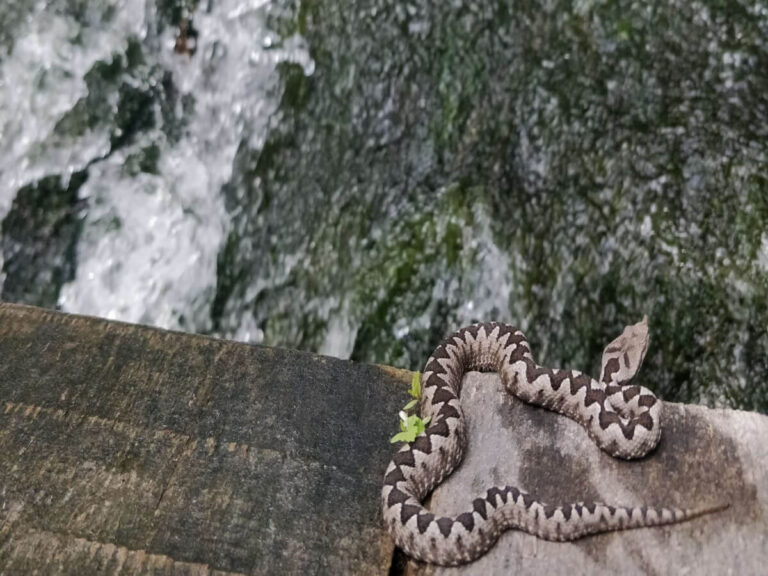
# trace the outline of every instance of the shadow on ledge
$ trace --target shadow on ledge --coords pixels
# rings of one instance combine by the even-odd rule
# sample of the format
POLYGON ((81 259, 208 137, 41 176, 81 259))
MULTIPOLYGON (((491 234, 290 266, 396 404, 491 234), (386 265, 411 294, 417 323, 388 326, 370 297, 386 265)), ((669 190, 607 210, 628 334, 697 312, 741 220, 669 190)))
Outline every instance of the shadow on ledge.
POLYGON ((302 574, 387 573, 394 548, 380 521, 379 501, 382 477, 392 451, 388 439, 396 427, 397 412, 406 401, 410 373, 292 351, 255 346, 0 303, 0 573, 160 574, 302 574))

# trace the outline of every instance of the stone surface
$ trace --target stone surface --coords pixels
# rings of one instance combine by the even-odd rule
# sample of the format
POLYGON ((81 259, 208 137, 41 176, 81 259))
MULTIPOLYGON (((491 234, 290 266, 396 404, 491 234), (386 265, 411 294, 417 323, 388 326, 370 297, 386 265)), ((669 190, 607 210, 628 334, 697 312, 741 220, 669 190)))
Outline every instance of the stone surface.
POLYGON ((387 573, 394 546, 381 525, 379 506, 381 480, 392 450, 388 440, 395 428, 397 410, 405 403, 410 373, 291 351, 252 346, 0 303, 0 573, 131 574, 184 574, 263 573, 303 574, 387 573))
POLYGON ((662 444, 649 458, 629 463, 601 454, 578 425, 558 415, 523 404, 503 391, 496 375, 469 374, 462 397, 468 413, 470 445, 463 465, 433 494, 431 508, 442 513, 458 512, 491 484, 514 484, 551 502, 598 499, 609 503, 688 506, 729 501, 728 511, 677 525, 595 536, 571 543, 549 543, 518 532, 505 533, 490 554, 460 569, 438 569, 400 559, 390 571, 393 545, 380 523, 379 498, 382 474, 393 452, 388 442, 410 378, 408 373, 286 350, 257 347, 0 303, 0 574, 53 573, 76 574, 293 574, 568 574, 762 574, 768 561, 768 418, 757 414, 667 403, 662 444))
POLYGON ((456 513, 466 510, 473 497, 493 485, 513 484, 551 503, 597 500, 612 504, 693 506, 729 501, 729 510, 676 525, 597 535, 570 543, 550 543, 513 530, 503 534, 495 547, 477 562, 458 568, 436 568, 410 561, 405 568, 406 574, 433 575, 541 574, 574 576, 580 574, 712 574, 766 574, 768 553, 768 418, 760 414, 665 403, 664 430, 660 446, 650 456, 635 462, 619 461, 599 451, 579 425, 562 416, 524 404, 505 392, 497 375, 472 373, 465 379, 462 397, 469 424, 469 446, 462 466, 432 494, 430 508, 440 513, 456 513))

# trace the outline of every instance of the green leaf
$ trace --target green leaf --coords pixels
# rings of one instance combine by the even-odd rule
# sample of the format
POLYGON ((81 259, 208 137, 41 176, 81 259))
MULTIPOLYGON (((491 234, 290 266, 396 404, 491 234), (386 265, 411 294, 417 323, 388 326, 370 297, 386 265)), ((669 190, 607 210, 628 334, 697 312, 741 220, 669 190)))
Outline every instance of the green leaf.
POLYGON ((414 409, 418 404, 421 392, 420 379, 420 373, 415 373, 412 380, 409 393, 414 399, 407 404, 399 414, 400 418, 399 423, 400 432, 390 439, 391 443, 402 442, 413 442, 419 435, 424 433, 430 420, 429 416, 423 420, 416 414, 407 414, 408 411, 414 409))
POLYGON ((415 415, 410 415, 404 420, 406 422, 400 421, 400 426, 401 432, 392 437, 390 441, 393 443, 404 441, 405 442, 412 442, 421 434, 425 432, 426 426, 430 421, 429 417, 423 420, 415 415))
POLYGON ((422 422, 426 428, 431 419, 431 417, 426 417, 422 422))
POLYGON ((406 428, 415 430, 417 435, 422 433, 426 430, 423 421, 419 417, 414 415, 410 418, 406 428))
POLYGON ((420 378, 421 374, 417 371, 413 376, 411 383, 411 387, 409 391, 410 396, 416 399, 420 399, 421 391, 420 378))
POLYGON ((407 437, 408 439, 407 433, 403 432, 400 432, 394 436, 390 439, 390 443, 404 442, 408 442, 407 437))
POLYGON ((417 434, 415 430, 411 429, 397 434, 390 439, 390 443, 405 442, 409 442, 407 443, 413 442, 418 434, 417 434))

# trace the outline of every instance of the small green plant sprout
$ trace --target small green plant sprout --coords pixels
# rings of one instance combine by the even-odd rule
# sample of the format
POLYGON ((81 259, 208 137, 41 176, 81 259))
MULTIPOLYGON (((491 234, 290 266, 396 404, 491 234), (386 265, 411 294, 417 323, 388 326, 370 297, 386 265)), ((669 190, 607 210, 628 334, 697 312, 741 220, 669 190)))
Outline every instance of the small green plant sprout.
POLYGON ((408 392, 413 399, 403 408, 406 412, 414 408, 417 404, 420 398, 421 393, 420 376, 420 372, 415 372, 412 378, 411 386, 408 392))
POLYGON ((390 439, 390 443, 405 442, 412 442, 424 431, 431 418, 422 419, 418 416, 414 414, 408 414, 408 412, 417 406, 421 395, 420 375, 417 371, 414 375, 411 382, 411 386, 408 392, 412 398, 399 413, 400 421, 400 432, 390 439))

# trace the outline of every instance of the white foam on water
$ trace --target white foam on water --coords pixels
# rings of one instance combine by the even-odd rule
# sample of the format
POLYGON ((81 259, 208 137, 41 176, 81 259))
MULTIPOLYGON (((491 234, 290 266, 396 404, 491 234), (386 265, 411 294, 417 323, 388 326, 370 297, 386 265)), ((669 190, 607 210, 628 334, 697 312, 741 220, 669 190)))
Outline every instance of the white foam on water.
MULTIPOLYGON (((221 193, 222 186, 230 179, 237 148, 244 139, 251 146, 260 146, 266 132, 268 118, 275 110, 276 63, 285 60, 300 62, 311 74, 312 63, 300 38, 295 38, 270 51, 263 47, 271 44, 271 33, 263 26, 265 2, 227 0, 213 4, 211 11, 192 14, 193 23, 199 34, 196 54, 192 57, 173 53, 175 30, 165 30, 160 53, 151 56, 172 73, 177 90, 194 98, 194 111, 187 116, 186 130, 179 142, 160 145, 159 175, 125 176, 121 169, 123 155, 115 155, 91 168, 90 176, 80 193, 89 200, 89 209, 77 253, 77 278, 62 288, 59 303, 64 310, 196 332, 210 329, 210 305, 215 293, 217 254, 228 232, 228 220, 221 193)), ((258 336, 246 329, 240 337, 258 340, 258 336)))
POLYGON ((12 194, 23 185, 52 173, 71 173, 84 167, 89 160, 108 150, 109 138, 107 133, 95 134, 88 132, 81 137, 60 138, 52 133, 55 125, 88 91, 83 77, 95 62, 109 58, 112 53, 123 50, 129 36, 142 37, 144 30, 142 18, 134 14, 143 14, 144 0, 103 1, 89 7, 89 20, 96 20, 112 8, 116 14, 99 28, 83 24, 66 15, 46 10, 46 2, 40 2, 18 33, 12 51, 0 64, 0 173, 4 184, 0 191, 0 216, 4 216, 12 200, 12 194))
POLYGON ((339 358, 346 359, 350 358, 353 351, 359 327, 359 323, 355 321, 350 312, 348 301, 344 299, 344 303, 333 312, 328 314, 329 318, 324 339, 317 353, 339 358))
POLYGON ((761 236, 761 243, 760 250, 757 256, 756 264, 759 270, 764 273, 768 273, 768 233, 764 232, 761 236))
MULTIPOLYGON (((89 160, 106 152, 109 147, 109 134, 88 132, 79 137, 58 137, 53 131, 56 124, 87 91, 83 76, 97 61, 108 58, 111 53, 122 50, 129 36, 141 36, 144 30, 141 15, 144 10, 144 0, 106 0, 87 5, 86 22, 105 21, 99 28, 74 20, 71 16, 53 11, 45 1, 38 2, 25 21, 19 26, 11 52, 0 61, 0 187, 0 222, 5 217, 19 188, 48 174, 70 174, 83 168, 89 160), (114 10, 114 16, 104 20, 104 15, 114 10)), ((0 270, 4 259, 0 252, 0 270)), ((0 290, 4 279, 0 274, 0 290)))
POLYGON ((463 304, 457 312, 459 325, 464 325, 476 320, 485 321, 491 320, 503 322, 511 322, 520 327, 519 318, 514 316, 510 307, 515 285, 513 272, 510 266, 510 255, 502 251, 496 243, 491 232, 491 220, 485 207, 479 204, 473 210, 476 224, 474 227, 462 226, 464 244, 475 256, 475 262, 466 277, 470 280, 468 293, 463 304))
POLYGON ((194 328, 205 324, 208 306, 215 288, 216 249, 224 231, 224 218, 218 197, 207 192, 213 181, 193 149, 187 146, 178 146, 160 160, 160 175, 139 174, 130 178, 122 173, 123 154, 117 154, 91 167, 89 179, 81 190, 81 195, 89 198, 91 205, 78 248, 78 265, 76 279, 62 288, 59 303, 65 311, 93 314, 112 319, 146 323, 168 328, 194 328))

